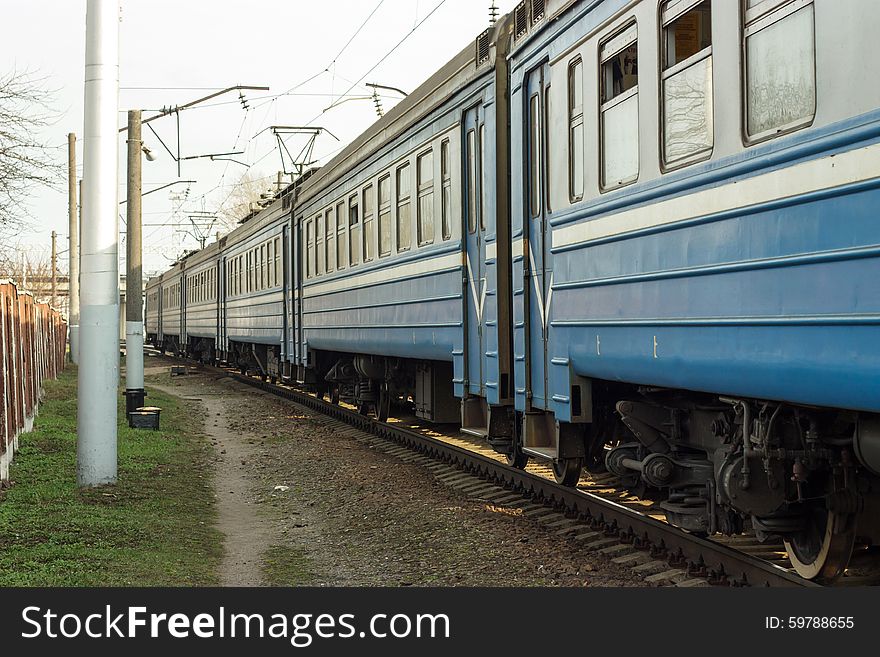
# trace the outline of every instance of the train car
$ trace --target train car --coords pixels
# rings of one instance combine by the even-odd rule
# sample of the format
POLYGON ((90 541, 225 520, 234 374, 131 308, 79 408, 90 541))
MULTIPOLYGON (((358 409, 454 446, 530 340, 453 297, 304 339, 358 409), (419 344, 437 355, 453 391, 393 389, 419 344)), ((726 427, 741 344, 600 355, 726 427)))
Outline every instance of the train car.
POLYGON ((506 20, 484 34, 302 185, 296 204, 297 247, 294 354, 300 380, 355 403, 364 412, 374 410, 385 419, 392 399, 413 403, 417 416, 435 422, 462 422, 464 429, 510 443, 512 427, 509 350, 509 263, 503 259, 509 239, 507 177, 496 173, 507 169, 506 20))
POLYGON ((515 356, 515 401, 521 428, 510 457, 521 465, 528 456, 551 459, 559 480, 574 484, 583 465, 606 468, 634 486, 658 496, 670 522, 695 532, 735 534, 749 523, 760 537, 782 537, 796 570, 806 577, 829 580, 843 573, 854 550, 869 549, 880 539, 877 475, 880 471, 880 237, 880 89, 870 62, 880 61, 880 5, 870 0, 672 0, 530 1, 516 9, 518 27, 510 60, 515 356))
POLYGON ((178 262, 162 275, 159 283, 161 294, 159 301, 159 318, 155 346, 164 353, 169 352, 175 355, 180 355, 184 353, 184 345, 182 338, 185 334, 186 295, 183 262, 178 262))
POLYGON ((225 238, 219 258, 219 266, 223 274, 219 308, 218 347, 222 360, 234 365, 243 372, 250 372, 275 381, 285 374, 284 365, 286 358, 284 337, 288 332, 290 293, 288 280, 285 274, 285 254, 288 250, 291 209, 289 195, 274 202, 266 209, 256 213, 241 226, 225 238))
POLYGON ((161 325, 160 321, 161 315, 161 301, 163 296, 162 289, 162 275, 149 279, 145 286, 145 321, 144 325, 145 343, 158 347, 160 344, 161 325))
POLYGON ((221 298, 219 293, 220 283, 220 254, 225 245, 225 238, 189 256, 185 261, 185 272, 186 306, 184 330, 182 336, 182 347, 187 356, 205 363, 214 363, 218 357, 221 298))

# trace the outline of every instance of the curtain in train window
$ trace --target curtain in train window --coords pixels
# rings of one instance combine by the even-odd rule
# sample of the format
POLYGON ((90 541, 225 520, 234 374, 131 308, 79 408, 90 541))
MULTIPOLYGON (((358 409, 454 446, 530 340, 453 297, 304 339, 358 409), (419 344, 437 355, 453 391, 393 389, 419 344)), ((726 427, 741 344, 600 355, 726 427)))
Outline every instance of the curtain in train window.
POLYGON ((583 199, 584 189, 585 151, 584 140, 584 97, 583 93, 584 85, 582 60, 579 56, 569 66, 568 72, 569 148, 569 196, 572 203, 583 199))
POLYGON ((755 139, 765 138, 810 124, 816 113, 816 76, 814 22, 814 4, 808 0, 768 0, 758 3, 753 0, 747 0, 745 16, 746 90, 746 120, 748 137, 755 139))
POLYGON ((444 241, 450 239, 452 234, 451 225, 452 197, 451 188, 452 186, 449 148, 450 144, 449 140, 444 140, 441 144, 441 166, 442 188, 441 226, 442 238, 444 241))
POLYGON ((434 243, 434 162, 433 151, 429 151, 419 156, 417 168, 418 176, 418 240, 419 246, 434 243))
POLYGON ((336 207, 337 235, 337 256, 336 261, 337 265, 337 269, 345 269, 347 262, 347 237, 346 232, 348 223, 346 220, 346 203, 343 201, 338 203, 336 207))
POLYGON ((397 248, 398 252, 409 250, 411 247, 412 237, 411 186, 412 188, 410 165, 406 164, 397 169, 397 248))
POLYGON ((358 195, 356 193, 349 198, 349 239, 350 241, 349 260, 351 267, 359 264, 360 257, 361 243, 360 223, 358 195))
POLYGON ((391 176, 387 175, 379 181, 379 233, 378 237, 380 258, 391 254, 391 240, 392 236, 391 229, 391 176))
POLYGON ((637 41, 637 26, 632 24, 601 46, 601 100, 600 115, 602 154, 601 179, 603 190, 634 182, 638 178, 639 170, 638 46, 637 41))
POLYGON ((662 17, 663 23, 663 70, 662 77, 663 117, 663 158, 666 165, 709 157, 714 145, 712 41, 710 0, 672 0, 664 5, 662 17))
POLYGON ((363 192, 363 232, 364 262, 372 261, 374 257, 374 225, 375 203, 375 191, 373 185, 368 185, 363 192))

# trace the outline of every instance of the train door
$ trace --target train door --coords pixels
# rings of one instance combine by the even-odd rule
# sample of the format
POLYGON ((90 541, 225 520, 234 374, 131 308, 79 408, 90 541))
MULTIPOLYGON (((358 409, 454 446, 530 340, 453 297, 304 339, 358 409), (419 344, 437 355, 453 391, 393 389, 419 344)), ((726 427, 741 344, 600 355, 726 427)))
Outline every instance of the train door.
POLYGON ((306 268, 307 264, 305 256, 307 247, 306 230, 302 217, 294 220, 294 227, 292 233, 292 246, 290 254, 290 264, 292 280, 293 300, 293 318, 292 335, 294 351, 294 361, 296 368, 297 383, 305 383, 305 364, 303 357, 302 313, 303 283, 307 273, 306 268))
POLYGON ((527 363, 531 409, 548 409, 548 352, 549 306, 553 279, 548 222, 547 194, 546 127, 546 101, 549 84, 549 65, 545 64, 530 74, 528 79, 525 136, 524 142, 527 148, 525 198, 528 255, 525 264, 525 286, 528 291, 529 310, 528 323, 528 356, 527 363))
POLYGON ((229 285, 229 273, 227 270, 227 259, 224 255, 220 260, 218 272, 218 324, 217 351, 224 353, 227 351, 227 301, 229 285))
POLYGON ((290 222, 283 226, 281 245, 281 254, 277 255, 281 260, 283 310, 282 311, 282 343, 281 370, 285 379, 289 374, 290 370, 291 340, 291 309, 290 278, 288 274, 288 261, 290 233, 290 222))
POLYGON ((466 112, 464 123, 463 193, 464 197, 463 228, 466 267, 464 296, 466 300, 466 352, 465 375, 466 381, 465 396, 485 397, 484 381, 485 367, 485 333, 483 325, 483 312, 486 296, 485 234, 486 228, 482 199, 482 150, 481 145, 484 135, 484 124, 478 106, 466 112))

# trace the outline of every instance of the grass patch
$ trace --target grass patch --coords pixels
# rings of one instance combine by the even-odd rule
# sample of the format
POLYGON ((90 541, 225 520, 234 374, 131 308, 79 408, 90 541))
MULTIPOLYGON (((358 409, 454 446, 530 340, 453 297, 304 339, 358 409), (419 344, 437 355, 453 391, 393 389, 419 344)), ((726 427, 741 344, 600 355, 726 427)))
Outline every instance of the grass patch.
POLYGON ((217 570, 223 553, 221 534, 214 528, 216 514, 208 455, 211 447, 203 435, 200 416, 193 405, 155 390, 149 390, 149 403, 163 408, 160 432, 131 430, 124 420, 124 398, 120 395, 118 444, 119 474, 117 485, 81 491, 76 487, 76 367, 69 366, 57 381, 46 382, 46 394, 32 433, 21 436, 21 447, 10 470, 14 485, 0 502, 0 586, 208 586, 218 584, 217 570))
POLYGON ((313 582, 315 576, 312 570, 312 565, 304 551, 297 547, 277 545, 269 548, 263 555, 262 568, 266 583, 270 586, 284 587, 301 586, 307 586, 313 582))

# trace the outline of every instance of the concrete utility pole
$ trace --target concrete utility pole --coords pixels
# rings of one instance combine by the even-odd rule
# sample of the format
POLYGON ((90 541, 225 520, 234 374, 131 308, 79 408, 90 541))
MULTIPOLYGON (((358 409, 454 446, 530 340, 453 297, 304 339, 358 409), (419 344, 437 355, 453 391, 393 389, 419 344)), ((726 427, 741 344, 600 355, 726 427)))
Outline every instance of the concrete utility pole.
POLYGON ((81 230, 81 288, 80 365, 78 383, 77 481, 80 486, 89 487, 115 483, 117 478, 117 391, 119 367, 118 201, 117 196, 118 157, 117 132, 119 61, 119 0, 87 0, 85 78, 84 181, 84 209, 81 230))
POLYGON ((69 207, 69 303, 68 320, 70 335, 70 356, 73 363, 78 363, 79 331, 79 222, 77 216, 77 188, 76 165, 76 136, 73 132, 68 137, 68 162, 69 176, 68 185, 69 207))
POLYGON ((57 235, 56 231, 52 231, 51 236, 51 300, 50 307, 56 307, 57 297, 57 235))
POLYGON ((130 412, 144 406, 145 393, 144 388, 142 278, 142 153, 143 146, 142 135, 142 110, 129 110, 128 115, 128 141, 127 222, 126 329, 126 410, 130 412))

